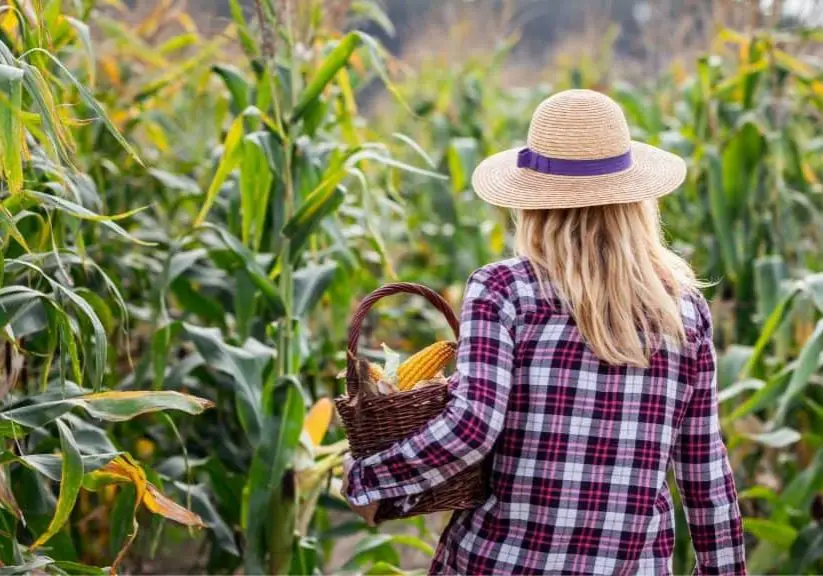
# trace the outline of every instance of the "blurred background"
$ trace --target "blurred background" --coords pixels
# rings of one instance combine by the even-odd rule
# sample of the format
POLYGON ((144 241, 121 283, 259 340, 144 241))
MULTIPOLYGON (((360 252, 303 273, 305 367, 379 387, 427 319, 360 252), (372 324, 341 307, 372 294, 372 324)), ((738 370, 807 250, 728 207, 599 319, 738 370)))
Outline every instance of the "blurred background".
MULTIPOLYGON (((446 515, 392 522, 373 530, 351 513, 339 497, 340 463, 347 446, 329 399, 342 393, 349 320, 359 299, 384 283, 400 279, 427 284, 459 309, 465 280, 477 267, 511 254, 510 216, 475 199, 470 173, 483 156, 523 143, 533 107, 555 91, 579 86, 606 92, 623 106, 635 138, 672 150, 688 160, 689 178, 661 204, 667 239, 707 281, 715 321, 721 424, 737 479, 752 573, 809 574, 823 573, 823 320, 823 159, 823 3, 811 0, 520 1, 281 0, 0 0, 0 323, 3 329, 0 387, 0 560, 7 573, 337 573, 401 574, 425 571, 446 515)), ((448 334, 447 324, 424 301, 396 296, 372 310, 363 329, 362 353, 379 361, 382 342, 407 355, 448 334)), ((689 573, 694 562, 686 526, 678 506, 674 572, 689 573)))

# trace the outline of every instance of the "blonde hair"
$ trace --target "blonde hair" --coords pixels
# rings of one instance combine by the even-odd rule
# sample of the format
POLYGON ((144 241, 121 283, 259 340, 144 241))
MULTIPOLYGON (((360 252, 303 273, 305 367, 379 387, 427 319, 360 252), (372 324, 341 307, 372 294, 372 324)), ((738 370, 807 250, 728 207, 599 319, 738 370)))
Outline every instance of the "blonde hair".
POLYGON ((652 353, 659 347, 663 336, 671 336, 679 345, 685 341, 685 335, 679 300, 684 290, 696 290, 700 285, 688 264, 664 245, 657 204, 653 201, 556 210, 515 210, 517 253, 529 259, 536 271, 543 291, 548 296, 547 281, 568 307, 582 336, 597 356, 608 363, 647 367, 652 353))

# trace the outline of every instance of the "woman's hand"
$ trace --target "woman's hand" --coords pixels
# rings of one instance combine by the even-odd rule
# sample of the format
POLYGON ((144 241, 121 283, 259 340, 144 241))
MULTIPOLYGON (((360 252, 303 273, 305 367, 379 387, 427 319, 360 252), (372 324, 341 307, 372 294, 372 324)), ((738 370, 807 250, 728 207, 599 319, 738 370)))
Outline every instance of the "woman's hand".
POLYGON ((349 453, 344 457, 343 466, 343 474, 341 492, 344 497, 353 511, 362 517, 369 526, 377 526, 374 520, 378 507, 378 503, 376 502, 362 506, 357 506, 348 501, 348 490, 349 484, 348 480, 350 471, 354 463, 354 460, 349 453))

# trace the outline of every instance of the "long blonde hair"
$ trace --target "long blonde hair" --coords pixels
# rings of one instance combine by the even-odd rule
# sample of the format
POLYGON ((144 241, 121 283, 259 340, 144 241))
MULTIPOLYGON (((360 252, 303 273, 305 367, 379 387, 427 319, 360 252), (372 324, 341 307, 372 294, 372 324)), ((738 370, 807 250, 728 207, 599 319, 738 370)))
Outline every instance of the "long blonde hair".
POLYGON ((664 245, 656 201, 643 202, 557 210, 523 210, 515 212, 517 253, 530 260, 538 275, 543 291, 547 293, 547 281, 568 307, 580 332, 595 354, 602 360, 612 364, 626 364, 645 367, 649 365, 650 356, 660 345, 662 336, 671 336, 679 345, 685 341, 685 335, 679 300, 684 290, 696 290, 700 285, 688 264, 664 245))

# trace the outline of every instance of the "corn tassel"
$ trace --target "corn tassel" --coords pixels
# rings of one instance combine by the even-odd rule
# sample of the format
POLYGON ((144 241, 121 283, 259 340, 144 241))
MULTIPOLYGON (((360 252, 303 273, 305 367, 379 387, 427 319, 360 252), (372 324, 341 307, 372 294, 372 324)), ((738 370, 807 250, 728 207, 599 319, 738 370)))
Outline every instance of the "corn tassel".
POLYGON ((402 392, 410 389, 419 382, 433 378, 454 358, 456 351, 456 343, 448 341, 439 341, 416 353, 400 365, 397 372, 397 385, 402 392))

